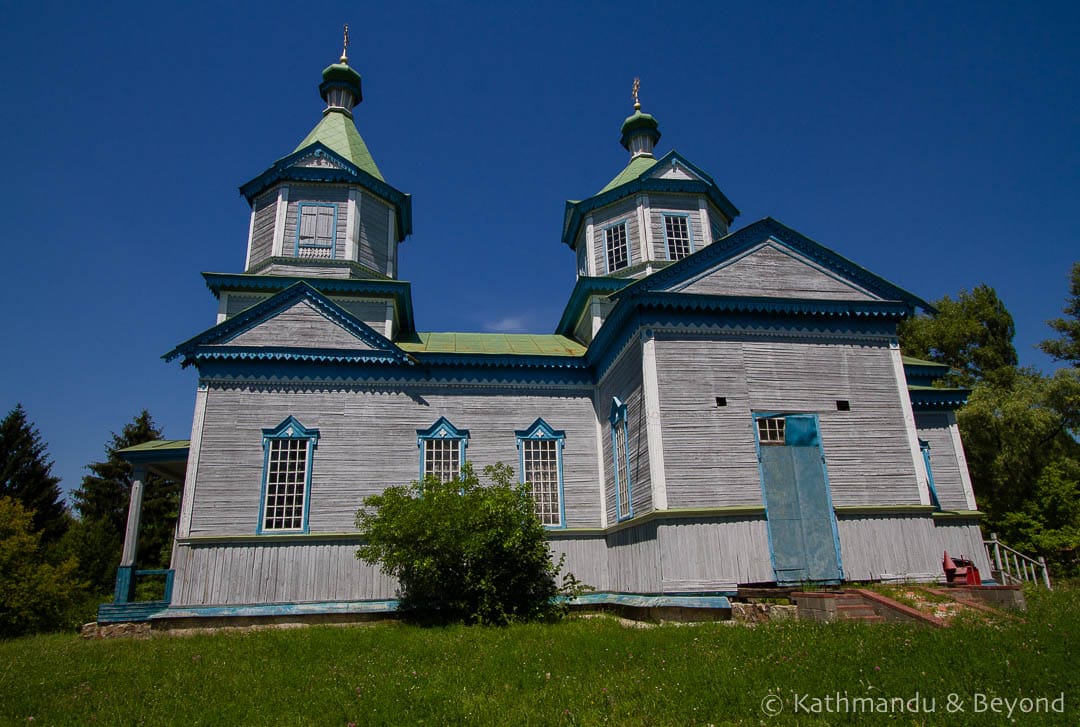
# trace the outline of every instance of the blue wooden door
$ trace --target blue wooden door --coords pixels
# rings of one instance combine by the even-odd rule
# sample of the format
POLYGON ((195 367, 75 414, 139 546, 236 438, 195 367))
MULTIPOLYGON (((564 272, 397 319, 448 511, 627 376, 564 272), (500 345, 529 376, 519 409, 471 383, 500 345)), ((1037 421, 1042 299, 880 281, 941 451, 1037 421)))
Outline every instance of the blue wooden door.
POLYGON ((804 582, 837 583, 843 580, 835 518, 828 487, 816 416, 811 415, 758 416, 757 423, 762 483, 765 500, 771 555, 777 585, 797 585, 804 582))

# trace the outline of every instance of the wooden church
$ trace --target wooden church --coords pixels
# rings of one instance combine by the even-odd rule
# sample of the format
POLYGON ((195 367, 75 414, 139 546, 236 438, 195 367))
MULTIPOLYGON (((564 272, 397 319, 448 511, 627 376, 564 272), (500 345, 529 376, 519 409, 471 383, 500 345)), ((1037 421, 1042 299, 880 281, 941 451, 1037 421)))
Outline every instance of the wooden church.
POLYGON ((454 479, 463 464, 513 463, 568 570, 596 589, 592 601, 724 606, 741 585, 939 579, 942 551, 970 556, 988 573, 974 499, 954 414, 968 392, 931 386, 947 368, 901 355, 896 325, 928 303, 770 217, 736 229, 737 209, 705 171, 677 152, 658 153, 659 124, 637 104, 621 126, 627 164, 596 194, 566 204, 561 238, 576 258, 577 282, 553 332, 541 334, 427 333, 414 318, 410 284, 401 279, 396 250, 411 234, 412 198, 387 181, 355 126, 354 109, 362 100, 361 78, 343 56, 322 73, 323 117, 297 147, 240 188, 251 209, 245 270, 203 275, 219 305, 216 324, 175 347, 164 358, 198 369, 191 441, 153 442, 126 451, 137 472, 115 603, 102 606, 101 620, 366 613, 393 610, 397 583, 356 558, 355 512, 366 496, 426 475, 454 479), (184 479, 182 503, 169 572, 140 571, 134 561, 143 475, 150 470, 184 479), (135 580, 155 574, 168 577, 165 602, 132 603, 135 580))

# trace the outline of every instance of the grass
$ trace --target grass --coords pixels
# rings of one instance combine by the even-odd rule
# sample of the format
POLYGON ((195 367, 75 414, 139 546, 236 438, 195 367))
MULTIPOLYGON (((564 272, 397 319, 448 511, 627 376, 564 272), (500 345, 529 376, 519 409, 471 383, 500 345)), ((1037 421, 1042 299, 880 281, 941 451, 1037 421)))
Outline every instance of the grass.
POLYGON ((796 695, 821 698, 831 695, 935 699, 935 714, 894 714, 891 721, 903 724, 1010 724, 1006 713, 973 712, 975 693, 1010 699, 1065 696, 1064 713, 1012 714, 1019 724, 1077 724, 1080 694, 1077 646, 1080 641, 1080 587, 1030 595, 1027 618, 991 624, 963 623, 947 630, 891 625, 785 623, 749 628, 719 624, 630 629, 609 618, 573 619, 554 625, 528 625, 505 628, 455 627, 428 629, 399 625, 340 628, 329 627, 132 640, 84 641, 72 635, 47 635, 0 642, 0 724, 365 725, 477 725, 878 724, 882 714, 805 714, 815 704, 804 697, 802 714, 792 714, 796 695), (771 693, 783 700, 784 712, 773 719, 762 713, 761 704, 771 693), (965 712, 946 712, 949 694, 958 694, 965 712))

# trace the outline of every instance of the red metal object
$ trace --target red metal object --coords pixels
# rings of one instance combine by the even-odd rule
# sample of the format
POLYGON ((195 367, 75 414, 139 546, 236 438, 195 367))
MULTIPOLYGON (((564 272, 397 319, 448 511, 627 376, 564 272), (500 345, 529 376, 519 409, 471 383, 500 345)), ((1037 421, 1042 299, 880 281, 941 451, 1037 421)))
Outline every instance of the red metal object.
POLYGON ((942 566, 948 583, 956 583, 958 578, 960 583, 967 585, 981 585, 981 577, 979 572, 973 561, 959 557, 954 559, 950 557, 946 551, 943 556, 942 566))

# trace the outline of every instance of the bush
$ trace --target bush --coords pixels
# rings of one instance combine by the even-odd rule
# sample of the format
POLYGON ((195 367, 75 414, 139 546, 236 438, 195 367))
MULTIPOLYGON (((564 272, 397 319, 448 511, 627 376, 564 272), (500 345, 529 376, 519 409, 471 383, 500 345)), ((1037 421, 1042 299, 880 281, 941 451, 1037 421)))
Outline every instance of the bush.
POLYGON ((86 597, 86 584, 78 579, 78 562, 73 557, 54 565, 47 563, 41 546, 41 534, 32 530, 33 513, 12 498, 0 496, 0 637, 9 637, 42 631, 54 630, 73 626, 71 619, 86 597))
MULTIPOLYGON (((504 463, 486 467, 483 472, 492 483, 484 487, 466 462, 459 479, 443 483, 431 478, 405 486, 395 486, 364 500, 365 508, 358 510, 356 524, 367 543, 356 552, 359 559, 379 565, 384 572, 397 578, 400 584, 400 609, 413 619, 431 623, 450 622, 501 624, 559 617, 564 608, 555 598, 563 591, 556 583, 564 561, 552 562, 543 527, 535 512, 527 487, 514 483, 513 470, 504 463)), ((570 573, 563 578, 563 587, 575 591, 582 589, 570 573)))

